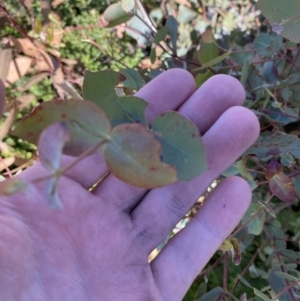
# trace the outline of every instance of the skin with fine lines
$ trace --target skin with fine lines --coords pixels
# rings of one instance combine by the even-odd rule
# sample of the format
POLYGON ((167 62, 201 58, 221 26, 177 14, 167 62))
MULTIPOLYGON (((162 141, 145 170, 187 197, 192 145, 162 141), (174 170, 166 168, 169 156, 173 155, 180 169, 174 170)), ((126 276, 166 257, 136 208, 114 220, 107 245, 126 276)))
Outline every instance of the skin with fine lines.
MULTIPOLYGON (((51 210, 43 194, 43 183, 30 184, 28 189, 12 196, 0 198, 0 301, 62 301, 76 300, 85 301, 181 301, 193 281, 222 243, 234 229, 248 208, 251 198, 251 190, 243 179, 236 177, 227 178, 219 184, 187 227, 175 235, 152 262, 148 263, 148 255, 163 240, 212 182, 242 154, 258 137, 259 125, 256 117, 251 111, 241 106, 245 96, 243 88, 237 80, 226 75, 218 75, 209 79, 200 89, 196 90, 193 77, 186 71, 179 69, 172 69, 160 75, 138 92, 137 96, 150 103, 145 112, 149 123, 158 115, 168 110, 176 110, 196 124, 201 134, 207 157, 208 169, 198 177, 188 182, 181 182, 148 191, 125 184, 110 174, 91 192, 87 191, 99 178, 107 173, 107 167, 100 153, 87 157, 71 168, 59 182, 59 188, 64 210, 51 210)), ((18 176, 28 182, 48 174, 38 162, 18 176)), ((0 109, 4 102, 4 86, 0 84, 0 109)), ((74 159, 66 156, 62 159, 65 166, 74 159)))

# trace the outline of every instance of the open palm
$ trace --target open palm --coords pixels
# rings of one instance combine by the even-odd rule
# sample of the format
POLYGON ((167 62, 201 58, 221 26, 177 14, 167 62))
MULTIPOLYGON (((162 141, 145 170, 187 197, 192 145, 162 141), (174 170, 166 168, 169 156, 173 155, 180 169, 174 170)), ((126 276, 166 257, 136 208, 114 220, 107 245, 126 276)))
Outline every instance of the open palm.
MULTIPOLYGON (((59 189, 64 206, 63 210, 51 210, 42 194, 42 186, 37 185, 8 198, 1 197, 0 203, 0 300, 37 301, 51 300, 78 301, 92 300, 169 301, 181 300, 194 279, 242 217, 250 202, 251 192, 248 185, 243 179, 236 177, 229 178, 220 183, 188 226, 174 236, 152 262, 148 263, 148 255, 168 234, 206 189, 208 185, 239 157, 257 138, 259 127, 256 117, 248 110, 240 106, 244 99, 244 90, 237 80, 229 76, 219 75, 211 78, 196 92, 193 77, 184 70, 174 69, 159 76, 138 92, 138 96, 148 101, 147 117, 150 122, 156 115, 168 110, 178 110, 197 125, 203 137, 208 163, 208 170, 192 181, 180 182, 161 188, 148 191, 127 185, 110 174, 90 193, 87 189, 108 171, 101 154, 92 155, 80 162, 61 179, 59 189)), ((47 174, 39 163, 19 175, 28 181, 47 174)), ((64 165, 71 161, 71 157, 64 157, 64 165)))

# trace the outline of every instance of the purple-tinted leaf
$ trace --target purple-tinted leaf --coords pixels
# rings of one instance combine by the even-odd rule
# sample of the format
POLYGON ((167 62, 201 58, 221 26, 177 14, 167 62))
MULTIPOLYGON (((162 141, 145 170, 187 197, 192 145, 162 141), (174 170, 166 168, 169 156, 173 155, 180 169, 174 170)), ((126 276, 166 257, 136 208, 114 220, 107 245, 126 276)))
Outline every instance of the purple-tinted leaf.
POLYGON ((268 163, 268 165, 265 174, 266 179, 269 180, 274 177, 274 175, 278 174, 278 173, 282 172, 283 168, 283 167, 277 160, 273 159, 268 163))
POLYGON ((269 183, 270 190, 271 190, 273 194, 283 201, 288 202, 294 202, 295 200, 295 188, 293 183, 290 178, 283 174, 283 172, 280 172, 273 176, 269 183))
POLYGON ((280 199, 286 202, 293 202, 295 199, 295 188, 293 183, 292 180, 283 173, 283 167, 277 160, 273 159, 269 162, 265 174, 266 179, 269 180, 269 185, 270 189, 274 195, 275 195, 280 199))

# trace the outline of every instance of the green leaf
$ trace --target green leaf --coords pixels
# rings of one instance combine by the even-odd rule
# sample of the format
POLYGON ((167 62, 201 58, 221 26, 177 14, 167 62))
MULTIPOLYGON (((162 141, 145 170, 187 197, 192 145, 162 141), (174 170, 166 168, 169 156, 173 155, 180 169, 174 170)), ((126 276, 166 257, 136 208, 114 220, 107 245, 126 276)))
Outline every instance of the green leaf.
POLYGON ((201 140, 198 128, 187 119, 178 113, 176 112, 165 112, 153 120, 152 126, 152 130, 155 136, 162 146, 163 152, 162 154, 163 162, 175 166, 178 174, 178 179, 182 181, 187 181, 197 176, 207 168, 204 147, 201 140))
POLYGON ((266 301, 272 301, 272 299, 271 299, 261 292, 255 288, 253 288, 255 295, 260 297, 261 298, 266 301))
POLYGON ((147 102, 137 97, 129 96, 120 97, 116 95, 115 88, 120 79, 120 75, 113 71, 108 70, 106 71, 101 71, 93 73, 91 72, 86 72, 85 74, 83 86, 83 92, 84 98, 94 102, 103 110, 109 118, 113 128, 114 127, 120 124, 136 122, 146 125, 146 122, 144 112, 147 106, 147 102))
POLYGON ((235 161, 235 163, 224 171, 222 175, 225 177, 229 177, 235 175, 236 175, 240 172, 239 171, 237 167, 237 163, 235 161))
POLYGON ((123 10, 128 13, 129 12, 133 10, 135 6, 135 1, 133 0, 121 0, 121 5, 123 10))
POLYGON ((264 224, 265 218, 265 212, 260 205, 259 205, 255 203, 251 203, 250 206, 244 216, 242 220, 243 224, 247 222, 250 218, 251 220, 244 228, 247 233, 251 234, 258 235, 262 232, 264 224))
POLYGON ((288 280, 295 282, 300 280, 296 277, 286 273, 280 271, 276 271, 275 274, 275 275, 287 280, 288 280))
POLYGON ((271 84, 275 84, 277 82, 278 74, 278 70, 274 62, 272 61, 268 61, 270 62, 265 62, 263 66, 263 76, 266 82, 271 84))
POLYGON ((262 12, 273 28, 273 30, 281 35, 285 38, 295 43, 300 43, 300 35, 299 31, 300 23, 300 5, 299 1, 295 0, 285 0, 284 3, 279 0, 259 0, 259 6, 262 12))
POLYGON ((253 178, 252 174, 248 171, 246 166, 247 158, 244 156, 242 160, 239 160, 236 164, 237 167, 239 172, 244 179, 249 180, 253 180, 253 178))
POLYGON ((253 145, 253 146, 248 149, 245 154, 254 154, 260 158, 266 158, 272 155, 277 155, 281 153, 289 153, 295 157, 295 158, 300 159, 300 139, 296 136, 287 134, 277 131, 276 132, 263 138, 261 136, 253 145))
MULTIPOLYGON (((284 289, 286 289, 287 284, 285 280, 281 276, 277 275, 278 272, 282 272, 281 271, 280 267, 276 266, 269 271, 269 275, 268 280, 270 286, 273 291, 277 294, 281 293, 284 289)), ((288 290, 290 291, 285 291, 285 292, 281 294, 279 301, 293 301, 293 299, 290 294, 294 293, 293 292, 293 289, 288 290)), ((295 300, 297 300, 297 297, 295 293, 294 296, 295 300)))
MULTIPOLYGON (((125 78, 121 77, 119 73, 111 70, 106 70, 102 71, 94 72, 86 71, 84 78, 83 89, 84 98, 93 101, 92 99, 89 99, 89 97, 94 98, 96 98, 96 96, 93 97, 93 90, 97 89, 96 90, 97 94, 100 94, 102 98, 103 97, 110 97, 115 95, 115 88, 119 82, 123 79, 125 78), (101 95, 100 93, 101 90, 101 95)), ((97 101, 93 102, 97 103, 97 101)))
POLYGON ((196 301, 216 301, 223 292, 223 289, 220 287, 215 287, 215 288, 205 294, 200 298, 195 300, 196 301))
POLYGON ((271 225, 270 224, 269 229, 271 232, 270 237, 274 238, 275 237, 274 243, 277 248, 281 250, 285 250, 286 248, 286 236, 282 229, 282 225, 278 222, 278 218, 274 224, 276 225, 271 225))
POLYGON ((294 183, 296 191, 298 197, 300 197, 300 176, 295 177, 292 179, 294 179, 294 183))
MULTIPOLYGON (((107 27, 112 27, 125 23, 131 19, 134 15, 133 13, 129 11, 130 12, 125 11, 122 6, 122 2, 117 2, 119 3, 112 4, 105 10, 104 14, 104 18, 108 23, 107 27)), ((124 5, 126 9, 128 8, 126 7, 128 6, 124 5)))
POLYGON ((170 35, 171 36, 172 48, 173 54, 176 54, 177 48, 177 44, 178 28, 178 24, 176 20, 173 16, 169 16, 167 19, 166 24, 167 27, 170 35))
POLYGON ((194 299, 195 300, 197 300, 203 296, 207 291, 207 284, 206 282, 202 282, 198 288, 196 295, 194 299))
POLYGON ((297 122, 299 118, 299 108, 282 107, 282 106, 279 108, 270 108, 268 113, 267 116, 278 123, 279 124, 286 125, 290 123, 297 122))
POLYGON ((128 69, 121 69, 119 72, 127 78, 123 81, 123 85, 126 87, 131 88, 135 90, 140 90, 144 85, 145 84, 143 79, 139 72, 134 69, 130 68, 126 68, 128 69))
POLYGON ((279 41, 274 37, 269 34, 263 33, 264 34, 257 35, 253 44, 253 49, 257 51, 257 53, 263 57, 268 57, 272 55, 279 47, 279 41))
POLYGON ((230 55, 231 51, 228 51, 219 56, 215 58, 210 61, 209 61, 202 65, 202 67, 196 69, 202 70, 206 68, 207 68, 211 67, 223 61, 230 55))
POLYGON ((249 185, 251 189, 251 191, 253 191, 258 187, 257 183, 253 180, 247 180, 247 182, 249 185))
POLYGON ((272 37, 268 34, 262 33, 264 34, 257 35, 255 39, 253 44, 253 48, 262 56, 266 55, 266 53, 269 53, 273 48, 272 41, 273 41, 272 37))
POLYGON ((54 123, 62 121, 66 124, 71 133, 72 139, 64 146, 64 153, 73 156, 77 156, 86 150, 97 144, 108 137, 111 129, 110 123, 104 112, 96 105, 89 101, 83 101, 71 99, 68 100, 56 99, 55 100, 44 102, 37 107, 19 123, 15 130, 11 133, 33 144, 37 144, 39 135, 45 128, 54 123))
POLYGON ((175 182, 177 178, 176 168, 161 162, 162 149, 160 144, 155 138, 153 134, 143 126, 139 124, 124 124, 114 128, 111 134, 110 142, 104 146, 104 157, 111 172, 117 177, 127 183, 139 187, 149 189, 166 185, 175 182))
POLYGON ((276 219, 276 214, 273 210, 268 204, 263 202, 264 201, 257 201, 259 205, 261 205, 265 211, 269 213, 270 215, 276 219))
POLYGON ((247 58, 244 62, 243 69, 242 67, 242 72, 240 81, 242 85, 245 85, 246 82, 248 77, 250 66, 250 62, 247 58))
POLYGON ((201 37, 200 44, 200 50, 198 54, 198 59, 199 61, 202 65, 212 60, 217 57, 218 57, 219 53, 219 50, 214 39, 211 29, 207 29, 202 35, 201 37))
POLYGON ((243 277, 239 274, 237 276, 240 281, 245 285, 251 289, 252 289, 252 285, 243 277))
POLYGON ((212 76, 213 76, 213 74, 210 70, 206 70, 206 72, 205 73, 201 73, 197 74, 195 80, 196 80, 196 84, 197 88, 198 88, 212 76))
POLYGON ((159 44, 162 41, 164 41, 169 31, 168 27, 166 26, 164 26, 160 28, 156 34, 154 38, 154 42, 155 44, 159 44))
POLYGON ((249 272, 251 277, 254 278, 258 278, 259 276, 259 274, 254 264, 251 264, 249 268, 249 272))
POLYGON ((150 54, 150 58, 151 64, 154 64, 156 60, 156 49, 154 46, 151 50, 150 54))
POLYGON ((213 66, 219 63, 225 59, 230 55, 231 51, 229 51, 225 53, 207 62, 202 65, 203 66, 195 69, 192 70, 194 71, 198 70, 202 70, 213 66))

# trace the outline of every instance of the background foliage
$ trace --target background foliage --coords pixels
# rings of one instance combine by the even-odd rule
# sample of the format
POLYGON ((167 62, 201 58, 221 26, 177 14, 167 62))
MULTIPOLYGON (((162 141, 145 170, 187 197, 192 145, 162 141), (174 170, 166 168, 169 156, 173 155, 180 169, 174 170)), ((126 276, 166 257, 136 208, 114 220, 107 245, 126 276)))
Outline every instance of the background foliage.
MULTIPOLYGON (((292 0, 278 1, 222 0, 177 0, 136 2, 138 16, 112 27, 104 27, 112 13, 102 14, 114 1, 84 0, 63 0, 45 1, 29 0, 0 0, 0 41, 2 50, 0 54, 0 77, 5 81, 7 94, 4 116, 1 120, 0 137, 1 162, 0 166, 3 177, 19 172, 33 163, 37 158, 35 146, 9 134, 14 124, 37 105, 58 96, 64 98, 81 95, 84 72, 110 69, 131 72, 138 71, 133 79, 117 89, 130 96, 143 85, 165 70, 176 67, 187 69, 194 75, 198 87, 214 74, 228 74, 240 80, 244 86, 247 95, 244 105, 256 114, 261 124, 261 135, 258 141, 222 175, 220 179, 232 175, 240 175, 248 181, 253 191, 253 201, 241 223, 195 280, 184 300, 242 300, 268 300, 295 301, 300 299, 300 252, 299 248, 300 230, 299 204, 300 182, 299 160, 300 156, 299 124, 300 92, 299 53, 300 31, 299 4, 292 0)), ((203 195, 169 236, 186 225, 205 200, 203 195)), ((154 257, 166 242, 167 238, 149 257, 154 257)))

